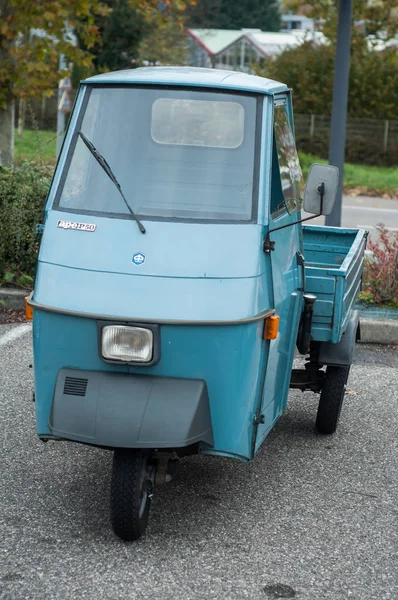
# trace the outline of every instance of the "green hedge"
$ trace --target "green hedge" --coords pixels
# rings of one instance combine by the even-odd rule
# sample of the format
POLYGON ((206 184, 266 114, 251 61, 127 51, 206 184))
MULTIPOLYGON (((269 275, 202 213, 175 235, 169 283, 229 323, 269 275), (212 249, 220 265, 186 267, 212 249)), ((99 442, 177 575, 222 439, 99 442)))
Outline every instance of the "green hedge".
POLYGON ((30 287, 34 275, 40 238, 36 233, 36 224, 42 223, 43 210, 53 171, 53 167, 25 163, 23 166, 8 170, 2 169, 0 175, 0 284, 15 284, 25 287, 30 287))

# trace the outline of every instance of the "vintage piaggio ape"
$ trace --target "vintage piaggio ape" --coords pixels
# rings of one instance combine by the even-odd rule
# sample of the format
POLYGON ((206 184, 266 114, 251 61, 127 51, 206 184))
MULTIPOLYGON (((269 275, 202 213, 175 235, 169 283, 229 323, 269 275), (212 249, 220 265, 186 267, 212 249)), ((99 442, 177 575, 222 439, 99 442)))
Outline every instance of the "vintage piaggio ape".
POLYGON ((197 453, 251 460, 286 407, 289 387, 321 393, 315 428, 322 433, 335 432, 359 328, 354 302, 360 287, 366 231, 302 225, 301 204, 310 215, 330 214, 336 194, 339 170, 327 165, 312 165, 304 192, 294 136, 291 93, 284 84, 247 74, 211 69, 175 68, 145 68, 98 75, 81 83, 45 207, 35 286, 28 302, 33 311, 35 392, 38 436, 42 439, 68 440, 114 450, 111 492, 111 521, 116 534, 127 541, 139 538, 145 530, 155 485, 169 480, 179 457, 197 453), (295 349, 308 358, 304 369, 292 370, 295 349))

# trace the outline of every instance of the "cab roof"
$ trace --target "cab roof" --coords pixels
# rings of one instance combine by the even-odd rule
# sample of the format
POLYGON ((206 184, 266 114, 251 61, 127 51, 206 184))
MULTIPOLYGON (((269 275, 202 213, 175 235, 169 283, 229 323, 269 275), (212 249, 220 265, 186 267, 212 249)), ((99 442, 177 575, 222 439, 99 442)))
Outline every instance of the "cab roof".
POLYGON ((285 84, 269 79, 240 72, 217 69, 188 67, 145 67, 135 69, 123 70, 97 75, 84 80, 82 84, 109 84, 113 85, 128 84, 167 85, 210 87, 268 94, 274 94, 288 89, 285 84))

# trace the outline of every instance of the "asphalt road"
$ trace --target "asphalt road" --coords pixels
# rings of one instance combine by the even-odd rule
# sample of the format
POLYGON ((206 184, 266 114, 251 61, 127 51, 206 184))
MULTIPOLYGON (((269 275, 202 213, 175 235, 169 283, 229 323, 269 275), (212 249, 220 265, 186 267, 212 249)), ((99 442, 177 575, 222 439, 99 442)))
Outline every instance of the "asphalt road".
MULTIPOLYGON (((374 237, 376 233, 375 227, 382 222, 390 231, 398 232, 398 200, 358 196, 359 197, 344 196, 343 200, 342 215, 342 226, 352 228, 360 228, 368 230, 374 237)), ((315 219, 309 222, 315 224, 317 223, 324 224, 324 217, 315 219)))
POLYGON ((44 444, 35 438, 34 409, 31 399, 33 380, 29 325, 23 329, 0 326, 0 417, 2 428, 0 463, 2 480, 0 491, 0 599, 5 600, 168 600, 185 600, 294 598, 298 600, 398 600, 398 398, 398 349, 359 346, 353 367, 339 431, 330 438, 313 433, 317 397, 310 393, 291 392, 289 409, 268 438, 255 460, 247 465, 221 458, 194 457, 183 461, 176 479, 157 491, 147 537, 135 544, 126 544, 113 537, 108 520, 109 487, 111 452, 61 442, 44 444))

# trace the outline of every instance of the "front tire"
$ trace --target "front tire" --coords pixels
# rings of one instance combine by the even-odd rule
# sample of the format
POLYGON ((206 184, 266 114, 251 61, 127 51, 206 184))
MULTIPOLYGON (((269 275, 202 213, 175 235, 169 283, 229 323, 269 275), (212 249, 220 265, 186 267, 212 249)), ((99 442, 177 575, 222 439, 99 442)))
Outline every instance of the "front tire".
POLYGON ((136 450, 118 449, 114 451, 111 486, 111 522, 114 533, 124 541, 134 541, 138 539, 144 534, 148 524, 150 505, 154 487, 155 466, 150 462, 148 455, 136 450))
POLYGON ((350 366, 339 367, 329 366, 327 368, 323 386, 321 393, 316 420, 316 428, 319 433, 326 434, 331 434, 336 431, 340 415, 345 393, 346 385, 350 369, 350 366))

